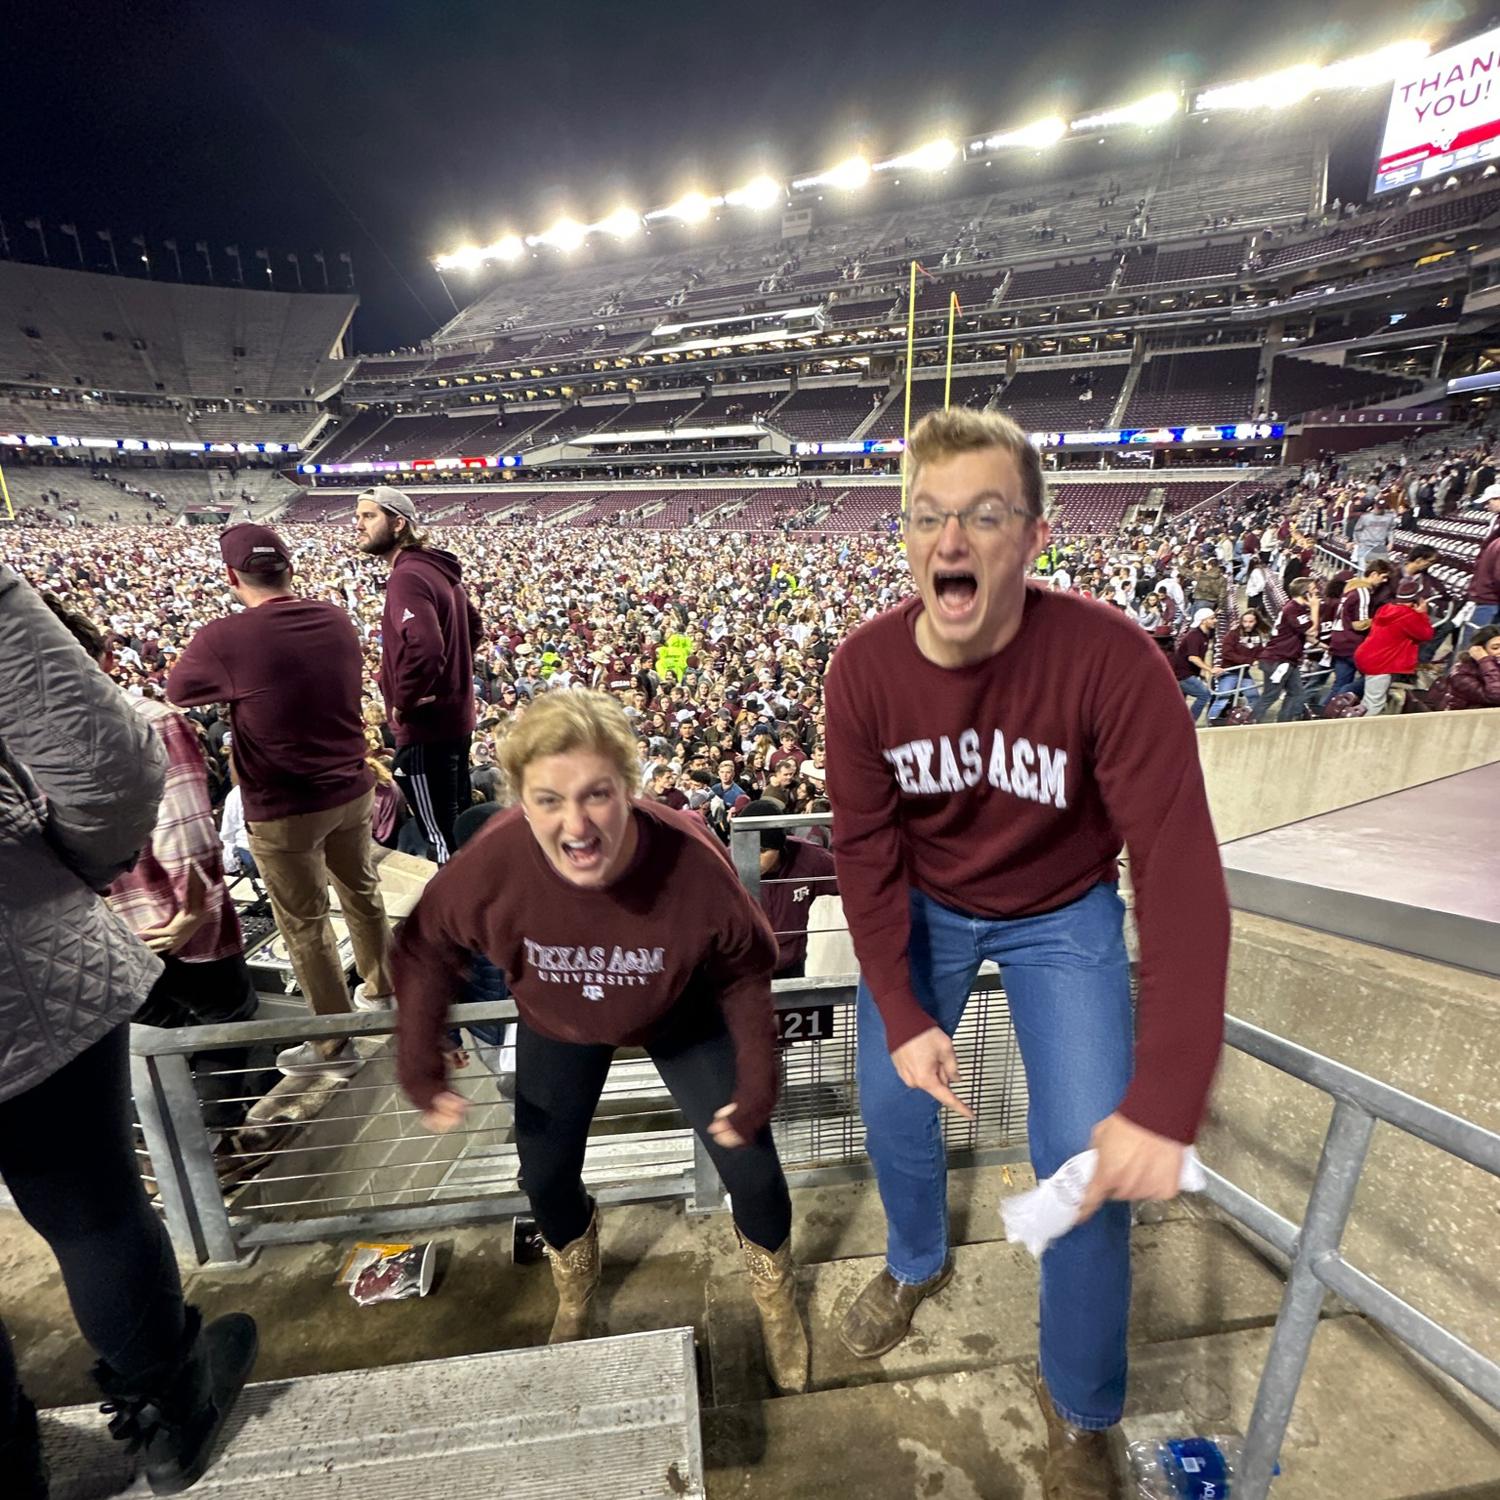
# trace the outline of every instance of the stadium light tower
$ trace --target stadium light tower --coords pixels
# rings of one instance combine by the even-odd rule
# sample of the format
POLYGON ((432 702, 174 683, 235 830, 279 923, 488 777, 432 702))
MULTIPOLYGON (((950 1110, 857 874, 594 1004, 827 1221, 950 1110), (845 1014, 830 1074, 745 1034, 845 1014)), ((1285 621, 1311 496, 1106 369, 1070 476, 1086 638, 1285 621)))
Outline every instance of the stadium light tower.
POLYGON ((1063 119, 1054 116, 1045 118, 1011 131, 998 133, 972 144, 971 151, 992 151, 1009 148, 1027 148, 1042 149, 1057 143, 1068 133, 1068 125, 1063 119))
POLYGON ((855 155, 822 173, 796 180, 791 185, 798 190, 820 186, 827 186, 846 191, 854 191, 870 180, 872 169, 868 160, 861 155, 855 155))
POLYGON ((1228 84, 1200 92, 1193 101, 1194 112, 1226 110, 1279 109, 1295 105, 1319 90, 1360 89, 1389 82, 1410 64, 1428 55, 1430 48, 1427 42, 1414 39, 1391 44, 1372 53, 1323 65, 1301 63, 1264 77, 1228 84))
POLYGON ((940 139, 928 143, 914 150, 875 164, 873 170, 879 172, 898 170, 941 171, 950 166, 960 155, 960 149, 952 140, 940 139))
POLYGON ((754 179, 743 187, 726 195, 725 202, 732 206, 749 208, 758 212, 771 208, 784 200, 785 190, 781 184, 769 176, 763 175, 754 179))
POLYGON ((526 243, 534 245, 548 245, 565 254, 575 252, 585 241, 589 232, 584 226, 571 218, 564 216, 545 232, 528 238, 526 243))
POLYGON ((606 233, 618 239, 627 239, 639 233, 642 227, 640 214, 631 209, 621 207, 591 226, 591 230, 606 233))
POLYGON ((688 224, 706 222, 715 207, 722 205, 725 201, 722 197, 705 195, 696 191, 686 194, 674 203, 662 209, 654 210, 645 216, 648 221, 675 219, 688 224))
POLYGON ((1174 90, 1162 90, 1126 106, 1104 111, 1072 121, 1070 127, 1073 132, 1091 131, 1117 126, 1131 126, 1148 127, 1164 123, 1182 110, 1182 100, 1174 90))

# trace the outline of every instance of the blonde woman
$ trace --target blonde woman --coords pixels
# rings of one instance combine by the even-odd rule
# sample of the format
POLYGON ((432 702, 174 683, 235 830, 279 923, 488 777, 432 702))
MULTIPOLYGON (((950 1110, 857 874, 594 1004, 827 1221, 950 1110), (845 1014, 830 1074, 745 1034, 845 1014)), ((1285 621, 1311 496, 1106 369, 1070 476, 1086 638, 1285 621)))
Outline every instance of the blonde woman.
POLYGON ((432 880, 402 931, 396 953, 399 1079, 429 1129, 447 1131, 462 1121, 467 1102, 448 1086, 444 1061, 448 1007, 478 952, 502 971, 519 1007, 515 1128, 523 1182, 548 1249, 560 1301, 549 1342, 582 1338, 599 1276, 598 1215, 580 1177, 588 1131, 616 1047, 635 1044, 647 1049, 684 1116, 703 1140, 727 1187, 761 1319, 771 1377, 785 1391, 806 1388, 809 1345, 793 1291, 788 1187, 768 1128, 777 1079, 770 981, 777 950, 772 931, 702 821, 641 798, 636 740, 622 708, 606 694, 584 690, 539 699, 499 745, 499 762, 517 805, 500 814, 432 880))

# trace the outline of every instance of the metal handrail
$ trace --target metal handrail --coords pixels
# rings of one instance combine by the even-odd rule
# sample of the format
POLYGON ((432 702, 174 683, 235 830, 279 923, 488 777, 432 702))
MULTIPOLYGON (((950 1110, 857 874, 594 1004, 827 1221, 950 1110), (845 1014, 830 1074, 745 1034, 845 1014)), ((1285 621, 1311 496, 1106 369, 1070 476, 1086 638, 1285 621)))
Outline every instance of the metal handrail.
POLYGON ((1332 1291, 1479 1398, 1500 1409, 1500 1365, 1342 1258, 1340 1251, 1376 1121, 1382 1121, 1491 1174, 1500 1176, 1500 1135, 1243 1020, 1226 1017, 1225 1043, 1332 1096, 1335 1103, 1301 1226, 1295 1225, 1211 1169, 1205 1196, 1291 1260, 1288 1281, 1247 1430, 1235 1494, 1247 1500, 1266 1500, 1327 1292, 1332 1291))

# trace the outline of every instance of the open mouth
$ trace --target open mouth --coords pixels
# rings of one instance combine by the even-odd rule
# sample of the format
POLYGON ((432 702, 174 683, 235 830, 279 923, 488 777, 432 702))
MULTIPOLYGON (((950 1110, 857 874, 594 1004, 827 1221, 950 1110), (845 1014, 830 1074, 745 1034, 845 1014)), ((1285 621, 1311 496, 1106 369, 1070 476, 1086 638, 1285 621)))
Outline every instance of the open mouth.
POLYGON ((949 620, 960 621, 969 617, 976 605, 978 593, 977 577, 967 570, 944 570, 934 573, 934 586, 935 600, 939 614, 949 620))
POLYGON ((580 841, 564 840, 561 846, 564 858, 570 867, 582 871, 597 869, 603 862, 603 844, 601 838, 596 835, 589 839, 580 841))

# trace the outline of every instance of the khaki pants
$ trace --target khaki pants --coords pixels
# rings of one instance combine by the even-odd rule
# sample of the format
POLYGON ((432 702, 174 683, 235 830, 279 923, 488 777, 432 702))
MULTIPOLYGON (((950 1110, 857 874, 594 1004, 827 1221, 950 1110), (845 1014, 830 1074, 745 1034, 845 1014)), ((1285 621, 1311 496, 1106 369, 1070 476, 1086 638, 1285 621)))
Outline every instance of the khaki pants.
POLYGON ((351 1009, 346 981, 330 919, 329 882, 336 888, 354 949, 356 967, 370 995, 392 995, 394 987, 390 964, 390 932, 372 857, 370 825, 374 790, 335 808, 248 825, 250 848, 268 892, 278 929, 286 942, 293 970, 312 1010, 318 1014, 343 1013, 351 1009))

